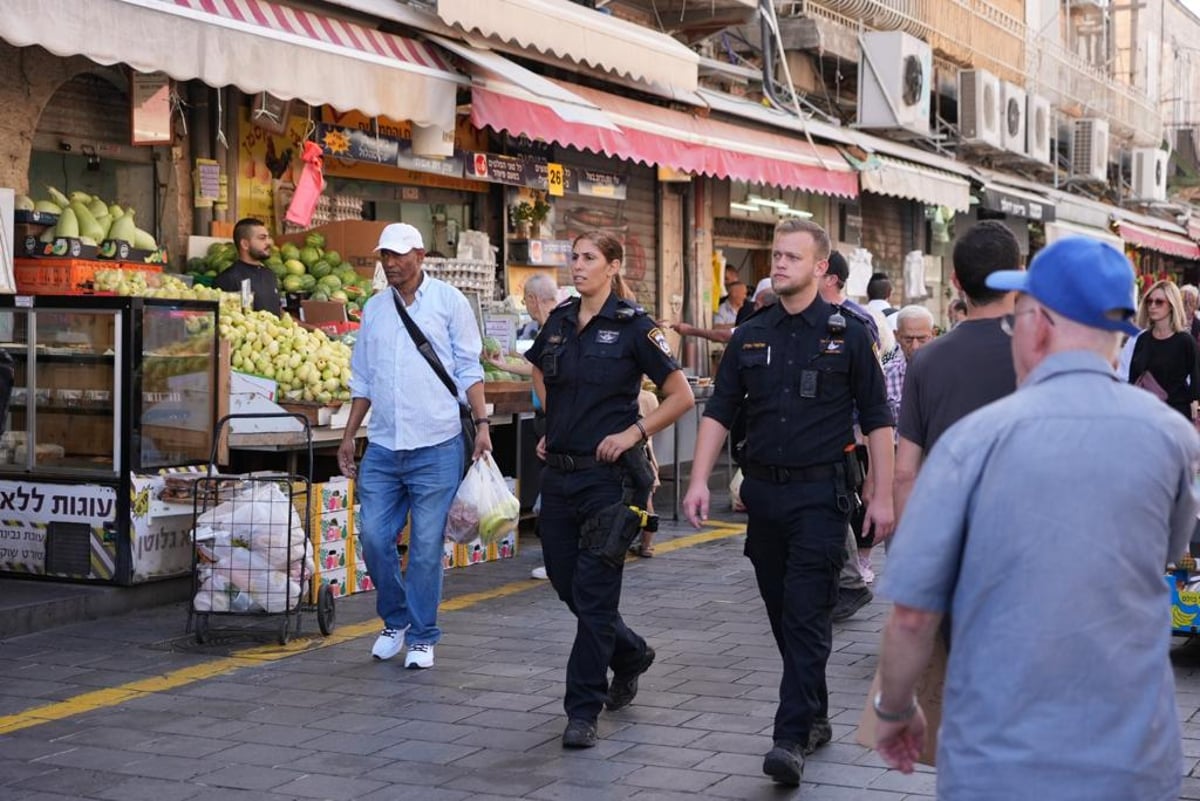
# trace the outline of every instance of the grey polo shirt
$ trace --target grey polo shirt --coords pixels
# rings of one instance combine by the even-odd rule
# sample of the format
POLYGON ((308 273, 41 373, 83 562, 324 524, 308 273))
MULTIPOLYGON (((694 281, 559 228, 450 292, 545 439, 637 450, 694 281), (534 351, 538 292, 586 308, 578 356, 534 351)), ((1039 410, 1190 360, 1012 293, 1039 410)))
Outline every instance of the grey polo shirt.
POLYGON ((1075 350, 1045 358, 1015 393, 967 416, 948 430, 923 466, 890 551, 881 592, 902 605, 952 614, 952 633, 938 761, 938 798, 1152 801, 1179 797, 1181 742, 1169 660, 1169 597, 1163 566, 1185 550, 1196 521, 1192 489, 1193 467, 1200 453, 1200 437, 1179 414, 1144 391, 1119 381, 1109 366, 1095 354, 1075 350))

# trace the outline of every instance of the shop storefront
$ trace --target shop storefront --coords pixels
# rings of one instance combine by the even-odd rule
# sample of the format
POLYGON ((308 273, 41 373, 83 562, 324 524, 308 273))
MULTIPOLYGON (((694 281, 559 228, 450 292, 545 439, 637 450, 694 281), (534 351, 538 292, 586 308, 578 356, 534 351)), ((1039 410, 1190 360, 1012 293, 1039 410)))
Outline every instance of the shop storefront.
MULTIPOLYGON (((294 180, 300 143, 317 140, 318 125, 333 124, 324 108, 353 109, 370 120, 387 111, 402 119, 411 163, 388 165, 399 173, 360 175, 362 167, 331 156, 327 175, 339 197, 362 198, 348 214, 376 211, 425 221, 431 241, 453 242, 452 233, 472 225, 473 197, 487 187, 463 180, 461 162, 451 178, 419 161, 429 152, 440 158, 454 141, 456 93, 463 79, 433 46, 338 19, 261 0, 233 3, 94 1, 82 15, 74 3, 12 1, 0 16, 0 60, 16 80, 0 91, 12 114, 0 134, 3 183, 59 208, 25 224, 58 227, 68 219, 67 200, 83 203, 96 224, 136 213, 137 225, 165 245, 172 268, 181 268, 188 235, 208 232, 206 222, 256 212, 274 222, 281 216, 278 189, 294 180), (294 98, 292 116, 274 97, 294 98), (371 186, 394 184, 391 196, 371 186)), ((162 272, 164 265, 99 259, 103 238, 64 226, 59 238, 84 248, 81 259, 51 251, 27 273, 22 302, 0 309, 0 337, 18 364, 9 430, 0 441, 0 477, 7 510, 0 532, 0 572, 127 584, 181 574, 191 568, 190 505, 160 498, 165 474, 192 472, 208 462, 217 417, 230 406, 229 363, 220 359, 218 304, 208 301, 94 297, 101 275, 162 272)))
POLYGON ((1117 233, 1125 243, 1125 251, 1132 261, 1138 277, 1139 293, 1157 280, 1170 280, 1181 284, 1197 280, 1200 257, 1200 245, 1188 238, 1186 229, 1158 219, 1118 209, 1115 227, 1117 233))
MULTIPOLYGON (((857 297, 865 296, 867 277, 874 272, 885 272, 892 280, 895 304, 923 303, 939 318, 952 296, 950 280, 951 267, 949 254, 954 215, 970 210, 970 183, 963 175, 952 171, 881 155, 858 158, 848 152, 847 157, 858 170, 863 193, 853 217, 862 249, 871 256, 870 268, 851 272, 850 293, 857 297)), ((929 154, 927 158, 961 172, 965 168, 929 154)), ((845 235, 854 236, 854 228, 847 227, 845 235)))

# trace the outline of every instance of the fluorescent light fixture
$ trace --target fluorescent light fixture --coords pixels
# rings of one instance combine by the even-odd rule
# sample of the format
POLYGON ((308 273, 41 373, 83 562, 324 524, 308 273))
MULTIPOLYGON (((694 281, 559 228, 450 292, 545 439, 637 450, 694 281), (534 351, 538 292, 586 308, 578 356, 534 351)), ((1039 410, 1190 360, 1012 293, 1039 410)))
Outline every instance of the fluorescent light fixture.
POLYGON ((759 206, 763 206, 780 210, 788 208, 788 204, 784 202, 777 200, 763 198, 755 195, 750 195, 747 199, 749 203, 759 206))
POLYGON ((778 211, 779 216, 792 216, 805 219, 813 218, 813 213, 809 211, 786 207, 778 211))
POLYGON ((731 210, 736 210, 750 212, 758 212, 762 210, 757 205, 751 205, 747 203, 734 202, 730 202, 729 206, 731 210))

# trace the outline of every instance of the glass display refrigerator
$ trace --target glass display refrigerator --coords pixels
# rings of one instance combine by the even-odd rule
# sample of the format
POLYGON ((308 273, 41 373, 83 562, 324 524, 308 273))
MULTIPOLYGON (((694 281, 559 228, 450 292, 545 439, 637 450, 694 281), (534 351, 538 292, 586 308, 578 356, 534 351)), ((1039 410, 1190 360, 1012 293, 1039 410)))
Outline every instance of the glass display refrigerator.
POLYGON ((191 568, 191 500, 164 501, 159 497, 167 474, 203 470, 209 459, 218 411, 218 306, 214 302, 126 297, 78 296, 4 296, 0 298, 0 344, 15 360, 15 384, 0 444, 0 573, 126 585, 188 573, 191 568))

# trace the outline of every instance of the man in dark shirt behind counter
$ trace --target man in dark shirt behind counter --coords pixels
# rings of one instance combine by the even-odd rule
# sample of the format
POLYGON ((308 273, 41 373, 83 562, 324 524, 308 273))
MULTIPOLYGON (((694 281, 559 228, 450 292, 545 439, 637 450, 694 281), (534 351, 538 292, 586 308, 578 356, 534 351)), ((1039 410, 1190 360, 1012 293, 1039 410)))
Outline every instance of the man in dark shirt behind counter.
POLYGON ((277 315, 281 314, 281 303, 275 274, 261 263, 270 256, 272 239, 268 230, 262 221, 254 218, 245 218, 238 221, 234 228, 233 239, 238 251, 238 260, 227 269, 219 274, 214 281, 216 287, 228 292, 241 293, 243 280, 249 280, 254 310, 265 310, 277 315))

